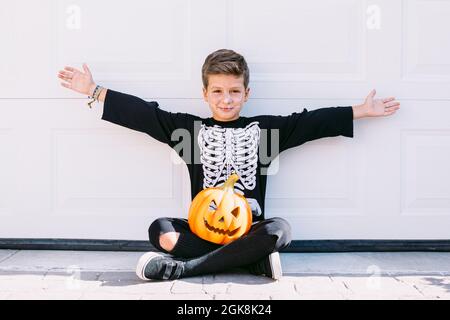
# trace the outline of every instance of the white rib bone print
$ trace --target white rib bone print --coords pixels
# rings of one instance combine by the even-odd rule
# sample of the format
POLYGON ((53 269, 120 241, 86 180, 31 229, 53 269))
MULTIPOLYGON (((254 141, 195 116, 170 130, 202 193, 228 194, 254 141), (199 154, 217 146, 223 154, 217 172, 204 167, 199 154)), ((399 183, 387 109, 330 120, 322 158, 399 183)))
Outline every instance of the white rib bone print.
POLYGON ((244 128, 223 128, 217 125, 210 127, 203 124, 199 132, 198 141, 200 149, 200 158, 203 165, 204 179, 203 188, 213 187, 222 185, 232 173, 238 174, 240 178, 235 185, 235 191, 243 194, 243 189, 254 190, 256 183, 256 173, 258 158, 258 148, 260 137, 260 133, 259 122, 252 122, 244 128))

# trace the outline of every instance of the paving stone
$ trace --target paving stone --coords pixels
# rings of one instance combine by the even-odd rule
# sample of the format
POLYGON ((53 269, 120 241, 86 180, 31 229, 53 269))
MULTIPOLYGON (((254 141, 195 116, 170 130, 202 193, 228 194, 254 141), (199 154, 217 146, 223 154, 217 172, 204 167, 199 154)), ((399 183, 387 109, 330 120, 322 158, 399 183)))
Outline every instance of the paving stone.
POLYGON ((123 270, 134 271, 136 265, 139 258, 142 254, 141 252, 112 252, 90 251, 69 251, 25 250, 17 253, 13 256, 0 264, 1 267, 14 268, 20 267, 23 270, 36 269, 41 270, 58 269, 62 271, 78 269, 104 271, 107 270, 123 270))
POLYGON ((268 295, 279 293, 287 294, 291 293, 294 294, 295 292, 294 283, 286 281, 280 282, 282 281, 275 281, 268 279, 262 279, 260 283, 249 284, 245 283, 232 283, 228 288, 227 293, 232 294, 252 294, 250 293, 259 294, 270 294, 268 295))
POLYGON ((270 299, 273 300, 297 300, 301 299, 301 297, 298 293, 294 292, 290 292, 292 293, 280 293, 270 294, 270 299))
POLYGON ((9 292, 0 292, 0 302, 1 300, 5 300, 12 294, 9 292))
POLYGON ((270 300, 270 295, 268 294, 246 293, 242 293, 244 294, 238 293, 234 293, 236 294, 215 294, 214 296, 214 300, 270 300))
POLYGON ((203 289, 203 279, 200 275, 200 277, 192 277, 175 280, 173 285, 171 289, 171 293, 178 294, 192 293, 193 294, 204 294, 205 292, 203 289))
MULTIPOLYGON (((220 276, 216 275, 208 275, 203 277, 203 289, 205 293, 212 294, 226 294, 228 288, 230 284, 230 282, 228 281, 224 281, 224 278, 220 276)), ((231 278, 228 279, 231 280, 231 278)))
POLYGON ((443 276, 421 275, 416 276, 396 276, 395 279, 413 288, 423 294, 424 298, 429 299, 450 299, 450 276, 443 276))
POLYGON ((81 296, 80 300, 139 300, 143 297, 141 295, 133 294, 116 293, 106 292, 86 292, 81 296))
POLYGON ((114 281, 118 282, 123 281, 141 281, 143 280, 139 279, 135 272, 125 271, 111 271, 109 272, 103 272, 98 274, 98 280, 101 281, 114 281))
POLYGON ((135 295, 158 294, 171 294, 170 290, 173 284, 173 281, 153 281, 131 280, 126 281, 102 281, 100 285, 91 289, 88 289, 89 292, 103 293, 107 292, 117 294, 131 294, 135 295))
POLYGON ((173 281, 141 281, 134 273, 135 264, 142 253, 117 252, 108 252, 28 251, 0 250, 0 299, 102 299, 200 300, 205 299, 231 300, 322 299, 450 299, 450 269, 445 269, 450 259, 450 253, 431 254, 401 253, 347 253, 343 255, 331 254, 282 254, 283 263, 288 263, 289 270, 293 272, 276 281, 266 277, 234 272, 180 279, 173 281), (437 261, 434 269, 433 261, 437 261), (328 272, 337 271, 337 274, 328 272))
POLYGON ((43 291, 31 292, 19 292, 13 293, 6 299, 11 300, 78 300, 82 297, 83 293, 82 291, 73 291, 63 290, 65 291, 57 290, 41 290, 43 291))
POLYGON ((45 274, 43 280, 48 283, 48 289, 57 290, 66 290, 69 292, 75 292, 95 288, 100 286, 102 282, 96 279, 101 275, 97 272, 81 271, 72 271, 66 272, 54 271, 52 270, 45 274))
POLYGON ((378 276, 365 277, 359 276, 350 276, 344 277, 338 276, 332 278, 334 282, 340 283, 347 288, 344 294, 346 299, 397 299, 401 297, 407 297, 420 299, 424 296, 412 287, 393 278, 394 277, 378 276))
POLYGON ((213 295, 202 293, 204 294, 198 293, 191 293, 193 294, 187 293, 189 294, 161 294, 143 295, 142 298, 144 300, 211 300, 213 299, 213 295))
POLYGON ((83 270, 75 270, 59 271, 49 270, 49 271, 45 273, 44 280, 54 281, 55 280, 59 280, 64 281, 70 278, 75 279, 77 279, 83 281, 97 281, 102 274, 102 272, 91 271, 83 270))
POLYGON ((16 279, 12 279, 0 280, 0 292, 9 292, 13 293, 22 292, 26 293, 31 292, 35 292, 44 289, 48 287, 48 282, 43 281, 41 277, 32 278, 28 277, 23 281, 20 276, 16 279))
POLYGON ((98 281, 88 281, 76 279, 68 278, 65 280, 58 280, 46 281, 46 290, 54 290, 72 292, 77 292, 81 291, 94 290, 102 285, 102 282, 98 281))
POLYGON ((281 259, 284 273, 287 274, 352 274, 361 274, 372 275, 375 270, 383 274, 396 273, 428 273, 433 272, 450 273, 450 253, 446 252, 354 252, 350 253, 281 253, 281 259))
POLYGON ((247 273, 222 273, 220 274, 205 276, 204 279, 203 290, 208 293, 221 295, 219 294, 240 293, 244 294, 253 293, 260 294, 266 292, 275 293, 288 290, 287 292, 295 290, 291 283, 286 283, 278 281, 262 276, 254 276, 247 273))
POLYGON ((0 271, 0 281, 3 280, 17 280, 26 282, 28 280, 43 280, 46 273, 46 271, 0 271))
POLYGON ((287 276, 283 277, 283 281, 289 281, 294 283, 294 287, 296 292, 300 295, 300 299, 316 299, 319 297, 324 297, 326 300, 343 299, 345 291, 347 290, 343 285, 335 282, 328 276, 318 276, 300 275, 298 276, 287 276))
POLYGON ((319 294, 318 293, 310 292, 306 292, 308 293, 299 294, 299 296, 298 300, 345 300, 344 296, 341 294, 334 292, 327 293, 327 292, 319 294))

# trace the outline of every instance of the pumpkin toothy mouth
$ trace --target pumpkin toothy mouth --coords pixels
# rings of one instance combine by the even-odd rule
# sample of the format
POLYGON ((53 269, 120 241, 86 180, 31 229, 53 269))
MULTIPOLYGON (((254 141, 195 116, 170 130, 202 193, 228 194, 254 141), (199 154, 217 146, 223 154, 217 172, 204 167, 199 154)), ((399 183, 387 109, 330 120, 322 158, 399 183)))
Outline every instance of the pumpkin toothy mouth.
POLYGON ((231 232, 227 230, 228 231, 222 230, 224 229, 215 228, 211 226, 207 223, 206 219, 204 219, 204 223, 207 229, 212 232, 224 235, 230 236, 230 237, 235 235, 238 231, 241 228, 239 227, 232 231, 231 232))

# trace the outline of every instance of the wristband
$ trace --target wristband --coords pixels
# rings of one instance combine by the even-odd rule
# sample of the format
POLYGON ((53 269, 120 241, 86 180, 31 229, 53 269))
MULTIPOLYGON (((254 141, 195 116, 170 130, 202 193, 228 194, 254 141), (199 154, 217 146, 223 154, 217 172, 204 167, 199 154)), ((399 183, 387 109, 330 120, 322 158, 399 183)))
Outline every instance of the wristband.
POLYGON ((104 87, 100 87, 102 86, 97 85, 93 92, 92 96, 89 96, 90 99, 92 99, 88 104, 89 108, 92 108, 92 103, 96 101, 98 101, 99 96, 103 88, 104 87))

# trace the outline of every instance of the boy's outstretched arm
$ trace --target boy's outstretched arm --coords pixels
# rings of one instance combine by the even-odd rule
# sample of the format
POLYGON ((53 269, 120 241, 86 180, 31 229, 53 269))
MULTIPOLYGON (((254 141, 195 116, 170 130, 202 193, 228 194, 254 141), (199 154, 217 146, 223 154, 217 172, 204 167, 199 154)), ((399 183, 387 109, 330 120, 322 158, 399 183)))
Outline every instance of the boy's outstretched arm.
MULTIPOLYGON (((186 113, 170 112, 160 109, 159 104, 155 101, 147 101, 135 96, 104 88, 100 93, 97 101, 104 102, 103 109, 102 119, 127 128, 146 133, 159 141, 167 144, 173 147, 178 141, 172 141, 172 133, 177 129, 185 129, 190 128, 192 123, 198 117, 186 113)), ((73 67, 67 66, 62 70, 59 71, 58 78, 62 80, 61 85, 64 87, 85 95, 93 96, 93 93, 96 86, 91 73, 87 65, 83 63, 83 68, 84 72, 73 67)))
POLYGON ((295 112, 288 116, 274 116, 270 117, 270 122, 273 128, 279 129, 280 137, 280 141, 279 152, 287 149, 298 146, 306 142, 326 137, 342 136, 353 137, 353 120, 368 117, 375 117, 388 116, 394 114, 400 107, 400 103, 395 101, 395 97, 390 97, 382 99, 374 99, 376 92, 374 88, 366 98, 363 104, 351 106, 327 107, 309 111, 306 108, 300 113, 295 112))
POLYGON ((395 101, 395 97, 391 97, 380 99, 374 99, 376 92, 374 88, 366 98, 364 103, 359 105, 352 106, 353 112, 353 119, 359 119, 367 117, 373 117, 388 116, 394 114, 396 110, 400 109, 400 102, 395 101))

